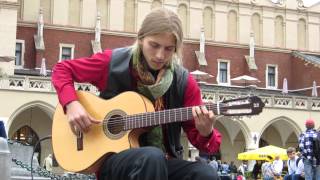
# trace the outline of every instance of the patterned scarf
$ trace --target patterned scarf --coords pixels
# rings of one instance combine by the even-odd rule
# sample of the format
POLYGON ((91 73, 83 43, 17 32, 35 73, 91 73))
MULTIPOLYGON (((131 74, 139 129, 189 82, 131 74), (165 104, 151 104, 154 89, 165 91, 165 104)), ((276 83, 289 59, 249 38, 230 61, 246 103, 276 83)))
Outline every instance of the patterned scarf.
POLYGON ((140 50, 133 48, 133 68, 137 73, 139 78, 137 81, 137 87, 139 92, 151 100, 155 105, 155 109, 156 111, 161 110, 163 110, 163 102, 158 102, 161 101, 162 97, 169 88, 172 82, 173 78, 173 73, 174 69, 172 63, 173 62, 168 63, 166 66, 159 70, 157 77, 155 78, 149 70, 148 64, 142 55, 140 55, 140 50), (156 105, 160 105, 160 107, 158 106, 156 105))

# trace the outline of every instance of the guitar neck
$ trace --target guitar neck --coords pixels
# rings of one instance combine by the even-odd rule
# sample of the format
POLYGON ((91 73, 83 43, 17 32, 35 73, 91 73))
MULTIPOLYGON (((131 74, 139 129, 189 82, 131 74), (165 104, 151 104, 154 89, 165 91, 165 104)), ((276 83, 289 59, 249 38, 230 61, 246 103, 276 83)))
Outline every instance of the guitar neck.
MULTIPOLYGON (((128 130, 138 128, 140 128, 152 126, 164 124, 176 122, 180 122, 187 121, 193 119, 192 111, 192 107, 183 107, 185 108, 180 108, 164 110, 160 111, 144 113, 140 114, 132 115, 124 117, 124 130, 128 130)), ((207 103, 209 104, 204 104, 208 110, 212 110, 216 115, 217 113, 217 109, 216 105, 212 103, 207 103)))

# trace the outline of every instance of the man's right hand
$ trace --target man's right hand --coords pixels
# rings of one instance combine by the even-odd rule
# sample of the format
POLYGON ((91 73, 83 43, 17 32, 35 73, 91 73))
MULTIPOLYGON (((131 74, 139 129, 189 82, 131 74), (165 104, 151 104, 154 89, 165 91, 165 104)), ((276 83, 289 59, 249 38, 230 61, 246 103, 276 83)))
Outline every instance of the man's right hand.
POLYGON ((77 133, 78 131, 83 132, 88 132, 92 124, 99 124, 102 122, 100 121, 95 119, 88 114, 88 113, 80 103, 79 101, 73 101, 66 105, 66 112, 67 118, 69 122, 70 127, 73 133, 76 135, 79 133, 77 133))

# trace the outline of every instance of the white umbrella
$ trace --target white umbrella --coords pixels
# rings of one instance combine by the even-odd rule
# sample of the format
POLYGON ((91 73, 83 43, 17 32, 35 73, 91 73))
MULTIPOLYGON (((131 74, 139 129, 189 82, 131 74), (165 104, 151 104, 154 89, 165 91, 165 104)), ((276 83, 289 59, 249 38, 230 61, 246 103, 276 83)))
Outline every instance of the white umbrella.
POLYGON ((45 58, 42 58, 40 70, 40 75, 45 76, 47 76, 47 72, 46 67, 45 58))
POLYGON ((288 94, 288 83, 286 78, 284 78, 283 83, 282 93, 284 94, 288 94))
POLYGON ((312 96, 317 97, 318 96, 317 92, 317 88, 316 81, 313 81, 312 92, 312 96))
POLYGON ((260 82, 257 78, 246 75, 243 75, 232 79, 231 80, 236 82, 239 83, 245 84, 245 86, 248 84, 256 83, 260 82))
POLYGON ((198 70, 197 70, 190 72, 191 76, 192 74, 196 80, 205 79, 213 77, 213 76, 205 72, 198 70))

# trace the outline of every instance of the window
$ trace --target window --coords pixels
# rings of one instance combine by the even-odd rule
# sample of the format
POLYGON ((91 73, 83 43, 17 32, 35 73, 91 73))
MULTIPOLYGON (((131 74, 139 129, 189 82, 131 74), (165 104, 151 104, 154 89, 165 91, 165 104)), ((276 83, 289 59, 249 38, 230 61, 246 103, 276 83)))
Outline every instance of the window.
POLYGON ((266 84, 267 82, 266 87, 269 88, 277 88, 277 66, 273 65, 267 65, 266 74, 266 79, 267 77, 266 84))
POLYGON ((229 76, 230 78, 229 67, 229 62, 224 60, 219 60, 218 65, 218 73, 217 78, 218 84, 220 84, 229 85, 230 83, 229 76))
POLYGON ((67 59, 71 59, 71 57, 72 49, 69 47, 62 47, 61 58, 63 60, 67 59))
POLYGON ((64 60, 73 59, 74 57, 74 45, 70 44, 60 44, 60 51, 59 60, 64 60))
POLYGON ((24 40, 18 40, 16 41, 15 54, 15 67, 18 68, 23 68, 24 62, 24 40))

